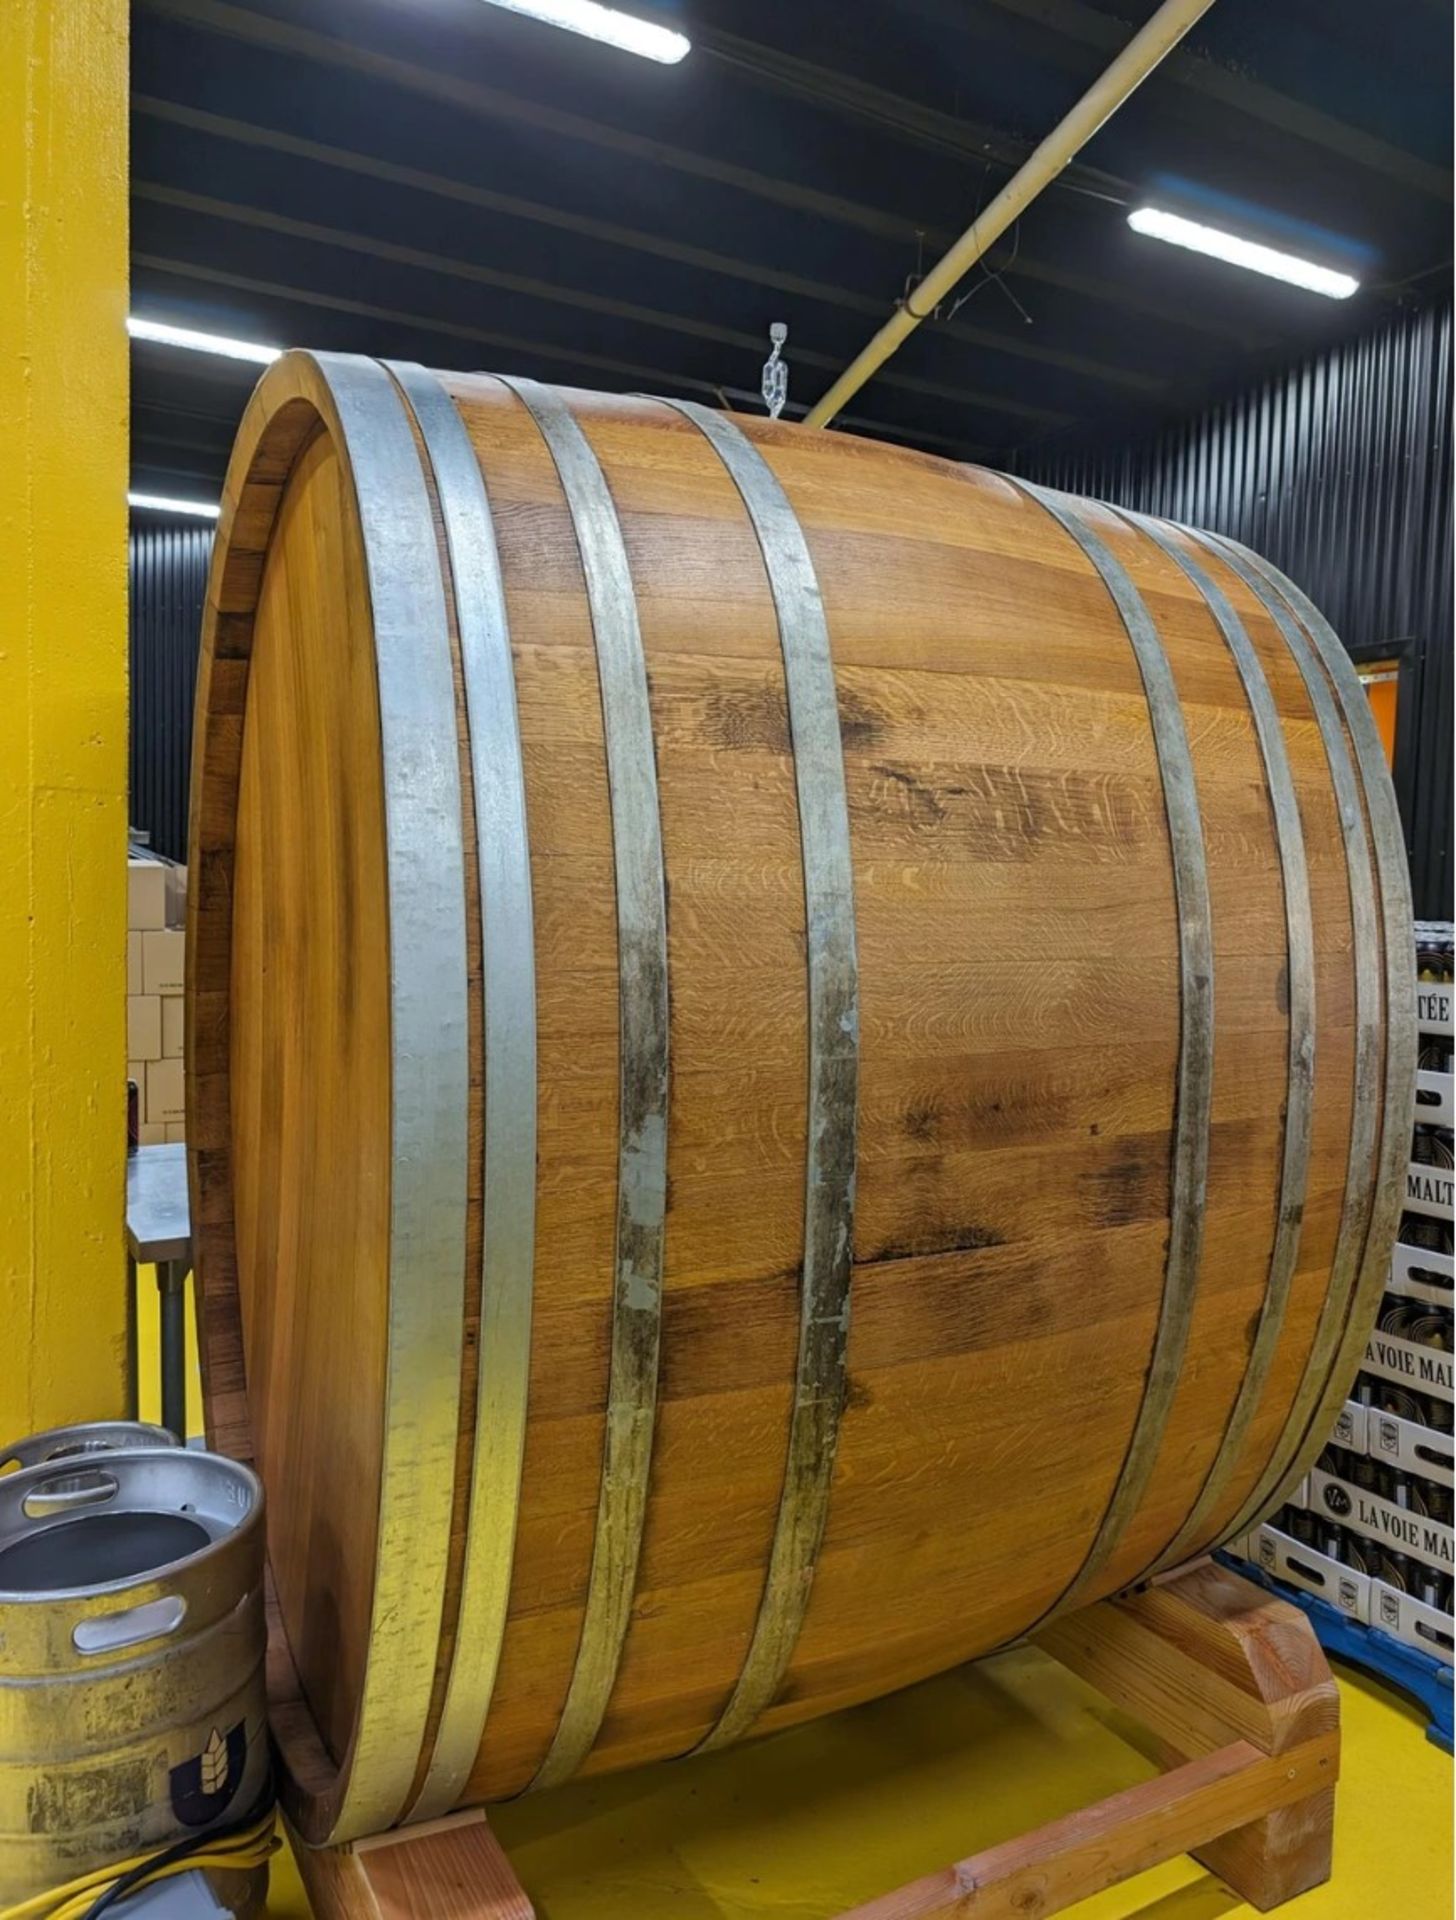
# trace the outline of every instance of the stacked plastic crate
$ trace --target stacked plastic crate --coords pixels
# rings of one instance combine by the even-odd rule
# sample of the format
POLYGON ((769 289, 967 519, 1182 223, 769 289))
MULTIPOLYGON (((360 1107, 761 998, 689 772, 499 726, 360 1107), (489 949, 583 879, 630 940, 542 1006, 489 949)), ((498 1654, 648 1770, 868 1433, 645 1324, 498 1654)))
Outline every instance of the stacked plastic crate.
POLYGON ((1453 930, 1450 923, 1417 923, 1420 1048, 1415 1131, 1399 1234, 1376 1330, 1368 1343, 1364 1366, 1327 1449, 1294 1498, 1234 1550, 1279 1583, 1311 1598, 1305 1603, 1326 1645, 1414 1688, 1432 1709, 1432 1735, 1449 1745, 1456 1531, 1453 1527, 1453 930))

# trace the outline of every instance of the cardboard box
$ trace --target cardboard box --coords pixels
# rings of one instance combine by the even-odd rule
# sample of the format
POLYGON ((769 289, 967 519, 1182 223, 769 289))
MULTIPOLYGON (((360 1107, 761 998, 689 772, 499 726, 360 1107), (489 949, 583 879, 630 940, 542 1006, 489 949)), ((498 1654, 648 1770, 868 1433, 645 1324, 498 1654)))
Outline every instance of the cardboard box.
POLYGON ((167 863, 164 868, 166 879, 167 927, 180 929, 185 927, 188 872, 187 866, 181 864, 167 863))
POLYGON ((1401 1641, 1449 1665, 1453 1655, 1453 1617, 1377 1579, 1372 1584, 1372 1603, 1371 1624, 1401 1641))
POLYGON ((162 1053, 161 999, 154 995, 127 995, 127 1056, 129 1060, 149 1062, 161 1060, 162 1053))
POLYGON ((1456 1218, 1456 1177, 1451 1170, 1430 1164, 1411 1161, 1407 1168, 1404 1205, 1407 1211, 1448 1222, 1456 1218))
POLYGON ((162 1055, 163 1059, 182 1058, 184 1053, 184 1001, 179 995, 164 995, 161 1002, 162 1038, 162 1055))
POLYGON ((142 983, 142 936, 140 932, 129 930, 127 934, 127 991, 129 995, 142 993, 144 989, 142 983))
POLYGON ((1449 1036, 1453 1033, 1453 987, 1451 983, 1419 981, 1417 987, 1417 1015, 1419 1028, 1423 1032, 1449 1036))
POLYGON ((1363 1455, 1367 1450, 1368 1419, 1371 1410, 1358 1402, 1348 1399, 1338 1417, 1332 1437, 1332 1444, 1363 1455))
POLYGON ((1455 1090, 1452 1073, 1420 1069, 1417 1074, 1417 1085, 1415 1118, 1416 1124, 1451 1129, 1456 1108, 1455 1090))
POLYGON ((168 1143, 185 1143, 186 1131, 184 1122, 168 1122, 165 1127, 165 1138, 168 1143))
POLYGON ((1371 1407, 1368 1411, 1366 1452, 1398 1468, 1448 1487, 1456 1483, 1456 1466, 1452 1436, 1371 1407))
POLYGON ((145 1146, 165 1144, 165 1128, 160 1125, 154 1125, 143 1121, 138 1123, 138 1146, 145 1146))
POLYGON ((1449 1526, 1317 1469, 1310 1475, 1312 1508, 1332 1515, 1342 1526, 1449 1574, 1456 1569, 1456 1532, 1449 1526))
POLYGON ((1451 1254, 1399 1244, 1393 1249, 1389 1291, 1433 1305, 1449 1307, 1453 1304, 1453 1278, 1456 1274, 1456 1259, 1451 1254), (1419 1275, 1435 1275, 1435 1280, 1422 1279, 1419 1275))
POLYGON ((141 935, 143 990, 147 994, 170 995, 181 994, 184 985, 185 935, 180 929, 149 930, 141 935))
POLYGON ((185 1116, 182 1061, 178 1059, 156 1059, 148 1062, 147 1070, 144 1118, 147 1123, 164 1125, 169 1122, 181 1122, 185 1116))
POLYGON ((1449 1402, 1456 1398, 1456 1365, 1450 1352, 1412 1342, 1399 1335, 1388 1334, 1377 1329, 1368 1339, 1364 1364, 1365 1370, 1382 1378, 1449 1402))
POLYGON ((145 1081, 145 1062, 129 1059, 127 1063, 127 1079, 137 1085, 140 1094, 144 1089, 145 1081))
POLYGON ((165 928, 168 923, 168 886, 166 869, 157 859, 134 857, 128 858, 128 929, 140 931, 165 928))
POLYGON ((1362 1624, 1370 1624, 1372 1578, 1264 1525, 1248 1543, 1254 1549, 1249 1556, 1261 1569, 1287 1584, 1322 1597, 1343 1613, 1362 1624))

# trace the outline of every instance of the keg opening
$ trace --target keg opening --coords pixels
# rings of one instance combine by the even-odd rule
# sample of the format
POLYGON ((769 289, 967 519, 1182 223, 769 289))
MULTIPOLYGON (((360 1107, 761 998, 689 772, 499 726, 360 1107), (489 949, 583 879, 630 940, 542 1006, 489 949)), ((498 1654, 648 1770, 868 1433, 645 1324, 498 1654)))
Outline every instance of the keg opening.
POLYGON ((0 1590, 23 1593, 62 1591, 98 1586, 156 1571, 208 1546, 210 1534, 199 1522, 173 1513, 106 1513, 81 1516, 23 1537, 0 1549, 0 1590))

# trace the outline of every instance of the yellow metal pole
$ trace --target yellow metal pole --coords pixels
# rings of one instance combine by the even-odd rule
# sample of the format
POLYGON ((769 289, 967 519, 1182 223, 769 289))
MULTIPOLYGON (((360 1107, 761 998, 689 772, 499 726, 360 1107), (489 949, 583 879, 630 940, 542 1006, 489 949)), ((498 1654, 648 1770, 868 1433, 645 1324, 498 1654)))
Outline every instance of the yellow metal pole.
POLYGON ((1057 175, 1211 6, 1214 0, 1167 0, 1039 146, 997 196, 932 269, 807 415, 804 425, 825 426, 864 385, 985 252, 1057 175))
POLYGON ((0 1441, 71 1418, 113 1416, 123 1409, 126 1314, 122 1239, 125 1141, 126 518, 127 442, 127 0, 0 0, 0 415, 5 431, 0 466, 0 1441))

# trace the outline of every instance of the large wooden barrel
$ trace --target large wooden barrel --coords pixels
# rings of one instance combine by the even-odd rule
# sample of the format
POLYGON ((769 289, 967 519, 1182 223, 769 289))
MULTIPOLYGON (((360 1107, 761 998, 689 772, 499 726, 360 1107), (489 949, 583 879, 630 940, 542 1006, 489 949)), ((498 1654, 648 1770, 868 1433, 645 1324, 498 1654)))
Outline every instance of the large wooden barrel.
POLYGON ((516 380, 294 353, 264 374, 237 439, 212 568, 195 742, 188 991, 190 1159, 211 1439, 264 1474, 274 1603, 270 1695, 296 1819, 316 1842, 775 1729, 943 1670, 1226 1539, 1275 1504, 1316 1454, 1354 1375, 1389 1257, 1414 1079, 1411 923, 1394 799, 1361 691, 1335 636, 1296 587, 1242 547, 898 448, 657 399, 568 393, 516 380))

